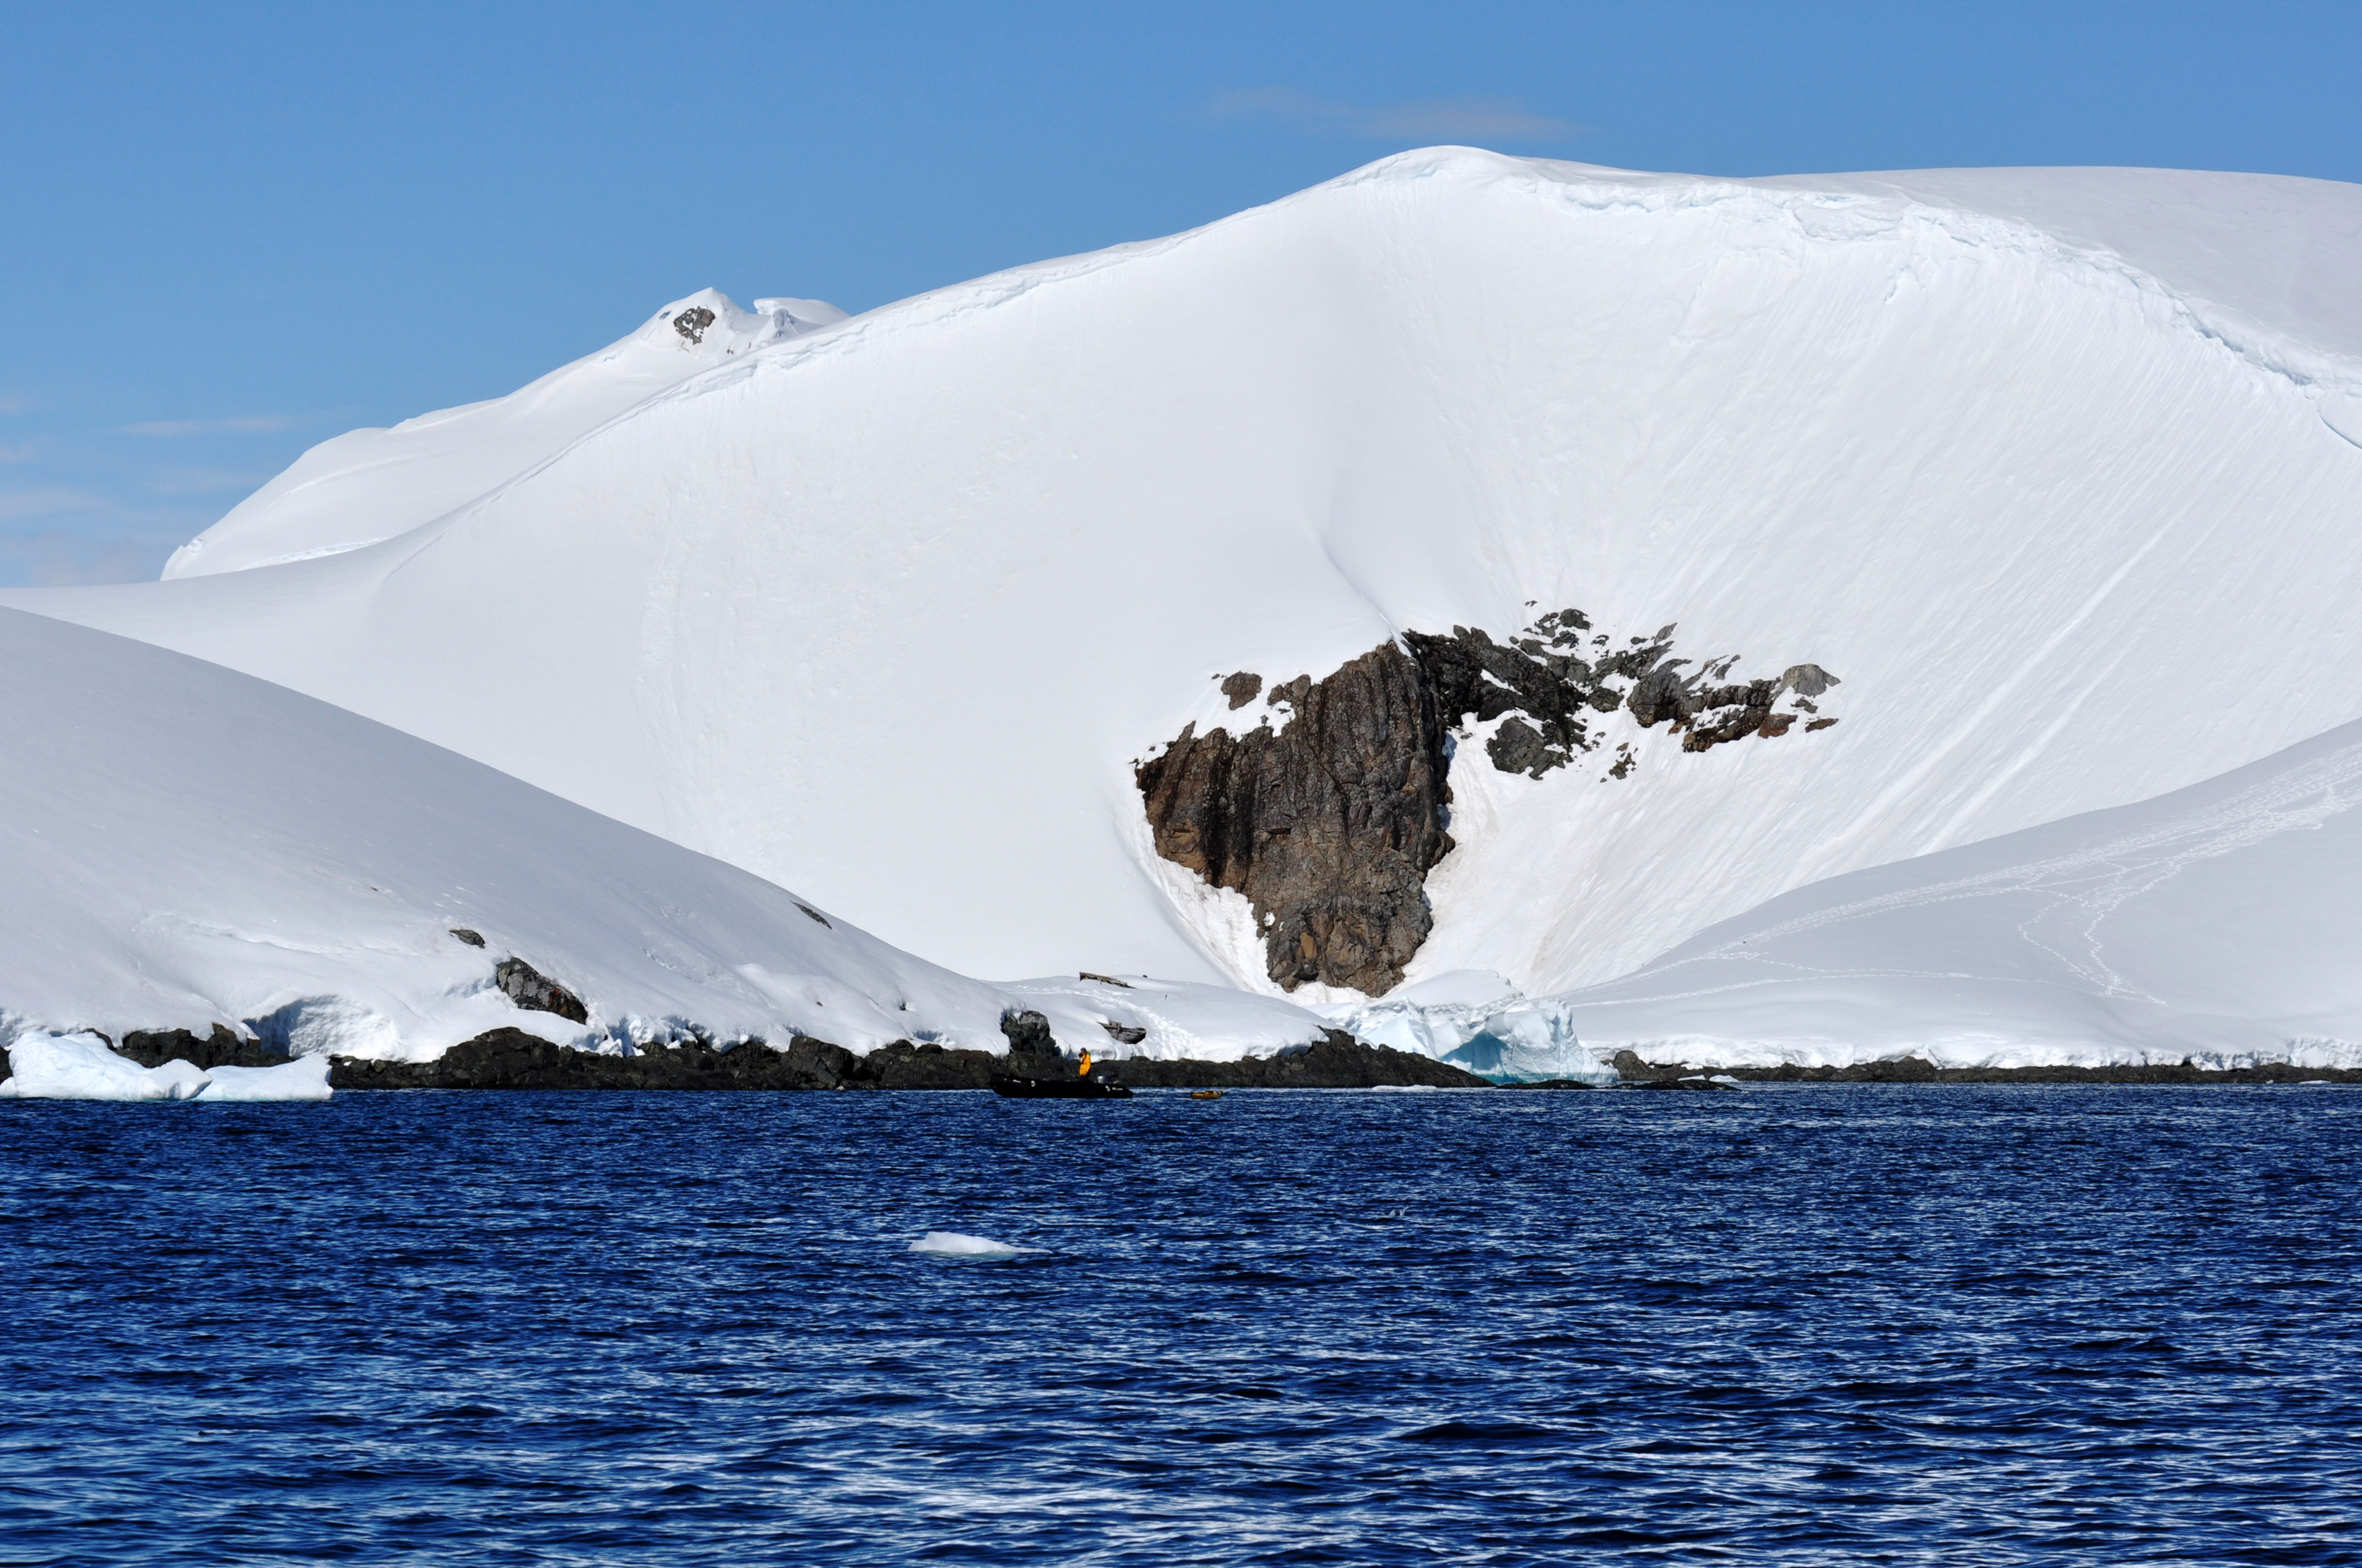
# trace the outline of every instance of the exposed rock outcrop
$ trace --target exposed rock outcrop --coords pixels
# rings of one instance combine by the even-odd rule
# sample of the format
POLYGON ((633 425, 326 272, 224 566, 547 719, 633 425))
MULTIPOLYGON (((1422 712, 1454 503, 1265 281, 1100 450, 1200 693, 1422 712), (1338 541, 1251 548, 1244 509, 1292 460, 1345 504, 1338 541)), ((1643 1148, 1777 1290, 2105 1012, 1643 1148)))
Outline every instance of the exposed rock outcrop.
POLYGON ((1359 657, 1316 684, 1304 676, 1275 688, 1267 701, 1291 710, 1286 725, 1198 735, 1193 725, 1135 771, 1158 854, 1218 886, 1243 893, 1253 906, 1271 977, 1288 989, 1312 979, 1376 994, 1393 987, 1432 924, 1422 887, 1426 872, 1451 846, 1442 823, 1445 785, 1442 723, 1417 663, 1391 643, 1359 657))
POLYGON ((1131 1088, 1336 1088, 1396 1087, 1490 1088, 1487 1080, 1427 1056, 1369 1045, 1331 1029, 1320 1042, 1293 1051, 1232 1062, 1128 1060, 1109 1064, 1109 1074, 1131 1088))
MULTIPOLYGON (((1395 986, 1432 926, 1423 879, 1452 845, 1447 830, 1449 743, 1464 723, 1494 725, 1485 748, 1495 768, 1539 779, 1602 745, 1609 718, 1625 710, 1642 730, 1668 723, 1692 753, 1749 736, 1780 737, 1838 680, 1816 664, 1793 665, 1778 679, 1728 680, 1738 656, 1718 657, 1699 667, 1672 655, 1673 624, 1616 646, 1578 609, 1548 612, 1504 644, 1481 629, 1455 626, 1450 634, 1407 633, 1316 682, 1305 675, 1270 686, 1254 727, 1198 734, 1194 723, 1135 772, 1158 855, 1250 900, 1269 977, 1289 991, 1310 980, 1379 995, 1395 986)), ((1244 709, 1264 687, 1261 675, 1241 670, 1219 680, 1231 711, 1244 709)), ((1629 727, 1602 780, 1628 780, 1636 761, 1629 727)), ((1818 715, 1807 731, 1837 723, 1818 715)))
POLYGON ((1058 1058, 1059 1050, 1045 1015, 1036 1010, 1027 1010, 1006 1012, 999 1021, 999 1028, 1009 1043, 1011 1058, 1058 1058))
POLYGON ((110 1043, 114 1052, 151 1069, 173 1060, 183 1061, 206 1072, 221 1066, 253 1067, 278 1066, 289 1060, 288 1055, 255 1039, 243 1038, 223 1024, 215 1023, 204 1039, 185 1029, 129 1032, 118 1042, 110 1043))
POLYGON ((497 986, 520 1010, 546 1011, 578 1023, 587 1023, 589 1015, 585 1005, 568 989, 547 977, 521 958, 511 956, 496 965, 495 975, 497 986))
MULTIPOLYGON (((783 1052, 756 1040, 723 1047, 701 1040, 624 1056, 576 1050, 503 1028, 454 1046, 440 1058, 418 1064, 334 1057, 329 1084, 337 1090, 447 1089, 838 1090, 986 1089, 996 1077, 1048 1079, 1076 1077, 1079 1065, 1054 1051, 1006 1055, 895 1041, 863 1056, 811 1037, 796 1036, 783 1052)), ((1423 1056, 1368 1045, 1332 1030, 1320 1043, 1277 1055, 1238 1062, 1102 1061, 1093 1072, 1134 1088, 1253 1088, 1485 1087, 1485 1080, 1423 1056)))
MULTIPOLYGON (((1486 745, 1496 768, 1539 778, 1600 744, 1594 733, 1602 719, 1622 708, 1645 730, 1662 723, 1683 734, 1683 750, 1694 753, 1750 735, 1774 737, 1787 733, 1798 713, 1816 713, 1813 701, 1839 681, 1816 664, 1792 665, 1780 678, 1733 683, 1727 679, 1740 656, 1720 656, 1691 670, 1692 660, 1672 657, 1674 624, 1617 646, 1577 609, 1548 613, 1504 645, 1480 629, 1455 626, 1449 636, 1412 632, 1404 635, 1448 724, 1505 719, 1486 745), (1774 704, 1793 691, 1789 712, 1774 712, 1774 704)), ((1628 750, 1608 775, 1619 778, 1629 775, 1628 750)), ((1834 718, 1816 721, 1812 729, 1836 723, 1834 718)))

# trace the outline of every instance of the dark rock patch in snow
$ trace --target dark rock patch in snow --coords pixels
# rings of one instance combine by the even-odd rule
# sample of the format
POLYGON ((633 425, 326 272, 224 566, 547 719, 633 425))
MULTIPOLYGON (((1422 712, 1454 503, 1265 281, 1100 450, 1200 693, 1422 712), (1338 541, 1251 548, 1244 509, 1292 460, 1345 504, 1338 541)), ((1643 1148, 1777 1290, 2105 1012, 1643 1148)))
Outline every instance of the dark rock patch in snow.
POLYGON ((496 985, 520 1010, 549 1012, 580 1024, 588 1022, 588 1012, 583 1003, 569 990, 539 972, 524 960, 511 955, 495 966, 496 985))
MULTIPOLYGON (((1731 683, 1738 655, 1718 657, 1690 671, 1691 660, 1672 657, 1674 624, 1617 646, 1578 609, 1548 612, 1507 642, 1462 625, 1446 635, 1409 632, 1315 682, 1307 675, 1272 685, 1264 702, 1287 723, 1198 734, 1194 723, 1135 771, 1158 855, 1251 901, 1270 977, 1289 991, 1310 980, 1380 995, 1394 987, 1432 926, 1423 878, 1453 845, 1445 828, 1451 741, 1463 724, 1499 722, 1485 746, 1496 769, 1540 779, 1601 745, 1606 717, 1626 709, 1643 729, 1668 723, 1692 753, 1748 736, 1783 736, 1838 679, 1816 664, 1791 665, 1779 679, 1731 683)), ((1264 686, 1260 675, 1242 670, 1220 682, 1232 711, 1245 706, 1264 686)), ((1630 741, 1621 744, 1602 778, 1626 779, 1634 770, 1630 741)))
MULTIPOLYGON (((1505 719, 1486 746, 1496 769, 1539 778, 1600 744, 1593 733, 1600 717, 1624 707, 1644 729, 1664 722, 1683 734, 1683 749, 1693 753, 1753 734, 1770 738, 1788 733, 1797 712, 1816 712, 1812 701, 1840 682, 1815 663, 1791 666, 1778 678, 1734 683, 1727 679, 1739 656, 1719 656, 1687 672, 1692 660, 1672 657, 1674 624, 1617 647, 1581 611, 1572 608, 1546 613, 1505 644, 1480 629, 1455 626, 1448 636, 1413 632, 1404 635, 1449 724, 1505 719), (1790 711, 1774 712, 1774 703, 1793 691, 1790 711)), ((1628 756, 1607 771, 1619 779, 1630 772, 1628 756)))
POLYGON ((1268 701, 1288 705, 1294 716, 1284 729, 1262 726, 1235 736, 1220 727, 1200 737, 1193 725, 1135 772, 1159 854, 1220 887, 1236 889, 1253 902, 1271 977, 1287 990, 1311 980, 1378 994, 1392 988, 1432 925, 1422 880, 1451 845, 1442 825, 1445 783, 1442 724, 1415 661, 1390 643, 1355 659, 1317 684, 1304 676, 1275 688, 1268 701))
POLYGON ((1059 1050, 1046 1017, 1038 1010, 1026 1010, 1006 1012, 999 1021, 1000 1030, 1009 1042, 1010 1055, 1013 1058, 1058 1057, 1059 1050))
POLYGON ((223 1024, 215 1023, 204 1039, 185 1029, 129 1032, 111 1047, 117 1054, 151 1069, 173 1060, 181 1060, 206 1072, 221 1066, 259 1067, 283 1065, 290 1057, 258 1039, 243 1038, 223 1024))

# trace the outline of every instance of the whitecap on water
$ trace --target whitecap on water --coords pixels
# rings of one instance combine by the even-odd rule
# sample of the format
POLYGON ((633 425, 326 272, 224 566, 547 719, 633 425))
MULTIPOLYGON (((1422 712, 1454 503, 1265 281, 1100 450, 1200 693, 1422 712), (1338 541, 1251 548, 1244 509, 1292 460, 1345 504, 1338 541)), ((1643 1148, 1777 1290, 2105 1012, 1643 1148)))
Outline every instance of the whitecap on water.
POLYGON ((986 1259, 1010 1258, 1038 1250, 1021 1247, 983 1236, 950 1231, 929 1231, 920 1240, 910 1244, 910 1252, 937 1256, 986 1259))

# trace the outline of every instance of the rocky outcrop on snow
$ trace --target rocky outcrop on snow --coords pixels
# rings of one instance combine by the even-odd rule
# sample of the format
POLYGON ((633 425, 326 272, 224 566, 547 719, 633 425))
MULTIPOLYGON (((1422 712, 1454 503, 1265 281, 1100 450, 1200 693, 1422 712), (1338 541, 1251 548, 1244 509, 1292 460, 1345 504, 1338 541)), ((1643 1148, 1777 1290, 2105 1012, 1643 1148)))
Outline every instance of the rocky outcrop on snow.
POLYGON ((185 1062, 206 1073, 222 1066, 254 1068, 280 1066, 291 1059, 286 1053, 273 1049, 259 1039, 243 1037, 218 1022, 202 1038, 186 1029, 127 1032, 119 1042, 109 1042, 110 1047, 118 1055, 152 1070, 172 1061, 185 1062))
MULTIPOLYGON (((1287 990, 1311 981, 1380 995, 1395 987, 1433 924, 1423 885, 1428 870, 1453 847, 1446 829, 1451 741, 1470 724, 1496 724, 1484 747, 1495 768, 1539 779, 1603 744, 1606 721, 1623 710, 1644 730, 1667 723, 1691 753, 1749 736, 1771 738, 1835 723, 1816 703, 1838 679, 1814 663, 1791 666, 1779 678, 1731 682, 1737 654, 1694 662, 1672 656, 1674 625, 1616 645, 1578 609, 1548 612, 1505 643, 1464 625, 1442 635, 1408 632, 1315 682, 1308 675, 1266 685, 1258 672, 1232 672, 1219 686, 1233 712, 1264 697, 1256 728, 1198 733, 1194 723, 1135 772, 1158 855, 1250 900, 1271 978, 1287 990)), ((1630 773, 1628 743, 1606 774, 1619 780, 1630 773)))
MULTIPOLYGON (((1377 993, 1392 988, 1432 925, 1422 888, 1426 872, 1451 846, 1443 826, 1446 778, 1442 722, 1418 663, 1391 643, 1354 659, 1319 682, 1302 676, 1272 690, 1265 711, 1284 710, 1286 724, 1197 734, 1193 724, 1135 771, 1158 854, 1217 886, 1243 893, 1253 905, 1271 978, 1289 990, 1308 980, 1377 993)), ((1235 675, 1225 688, 1240 707, 1253 692, 1235 675)))
POLYGON ((1816 664, 1793 665, 1779 677, 1732 683, 1728 679, 1740 656, 1722 655, 1700 664, 1672 656, 1674 624, 1616 646, 1578 608, 1548 613, 1502 644, 1482 630, 1456 625, 1447 636, 1409 631, 1403 636, 1449 725, 1504 720, 1485 747, 1496 768, 1538 778, 1598 745, 1601 722, 1623 709, 1645 730, 1663 722, 1683 734, 1683 749, 1694 753, 1749 735, 1779 737, 1804 717, 1807 729, 1826 728, 1837 720, 1819 714, 1816 701, 1839 681, 1816 664))
POLYGON ((498 988, 521 1010, 549 1012, 577 1023, 588 1023, 588 1009, 576 995, 522 959, 511 955, 495 966, 495 978, 498 988))

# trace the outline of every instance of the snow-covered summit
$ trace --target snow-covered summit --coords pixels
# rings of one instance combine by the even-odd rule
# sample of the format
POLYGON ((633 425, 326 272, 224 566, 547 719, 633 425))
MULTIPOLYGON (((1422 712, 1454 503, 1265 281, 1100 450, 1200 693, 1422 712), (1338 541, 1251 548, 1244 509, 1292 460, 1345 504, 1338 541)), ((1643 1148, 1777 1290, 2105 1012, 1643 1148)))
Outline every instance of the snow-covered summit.
POLYGON ((6 602, 177 647, 337 702, 809 894, 900 945, 976 974, 1134 970, 1270 987, 1249 901, 1157 853, 1133 770, 1184 732, 1288 720, 1267 696, 1234 708, 1225 680, 1319 679, 1410 633, 1514 635, 1568 608, 1618 649, 1677 625, 1678 655, 1740 683, 1809 666, 1843 679, 1820 730, 1712 746, 1622 704, 1588 720, 1587 750, 1554 771, 1503 771, 1487 760, 1498 720, 1467 727, 1451 760, 1450 849, 1425 877, 1434 919, 1407 977, 1486 969, 1535 996, 1620 975, 1706 927, 1807 882, 2188 787, 2355 718, 2338 671, 2362 657, 2362 453, 2352 279, 2362 274, 2356 188, 2316 182, 2139 171, 1980 171, 1737 181, 1628 173, 1446 149, 1404 155, 1189 234, 1004 272, 734 355, 560 437, 495 441, 500 459, 424 458, 397 481, 357 464, 307 480, 313 519, 214 558, 255 561, 378 537, 342 554, 138 586, 10 592, 6 602))
POLYGON ((603 349, 559 369, 504 397, 418 415, 390 428, 356 430, 320 444, 171 557, 161 574, 166 579, 233 571, 340 553, 409 531, 510 480, 609 420, 714 366, 845 319, 844 313, 822 302, 782 297, 757 300, 750 312, 711 287, 665 306, 634 333, 603 349))

